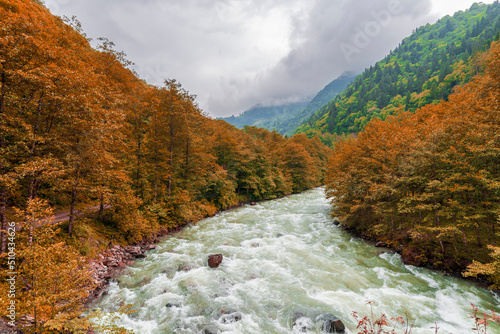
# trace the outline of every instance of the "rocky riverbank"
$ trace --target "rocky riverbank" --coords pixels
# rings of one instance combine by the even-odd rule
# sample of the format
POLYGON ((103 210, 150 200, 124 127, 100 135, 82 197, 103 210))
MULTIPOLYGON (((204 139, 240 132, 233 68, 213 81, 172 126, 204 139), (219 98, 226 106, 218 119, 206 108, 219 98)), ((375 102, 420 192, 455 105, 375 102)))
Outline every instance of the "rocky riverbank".
POLYGON ((131 264, 133 260, 146 257, 146 251, 156 248, 154 244, 145 244, 126 246, 122 246, 116 245, 109 249, 103 253, 98 255, 98 259, 90 261, 89 267, 92 272, 92 275, 97 286, 96 287, 89 296, 89 302, 100 296, 102 292, 106 289, 109 284, 109 282, 115 273, 125 266, 131 264))
POLYGON ((89 267, 92 273, 96 287, 89 295, 88 302, 90 302, 102 295, 107 288, 112 277, 113 277, 126 266, 132 263, 134 260, 147 257, 146 252, 156 248, 156 244, 160 242, 161 238, 165 236, 179 231, 182 227, 173 230, 165 229, 160 230, 152 236, 139 242, 141 243, 125 246, 115 245, 98 255, 97 258, 89 261, 89 267))

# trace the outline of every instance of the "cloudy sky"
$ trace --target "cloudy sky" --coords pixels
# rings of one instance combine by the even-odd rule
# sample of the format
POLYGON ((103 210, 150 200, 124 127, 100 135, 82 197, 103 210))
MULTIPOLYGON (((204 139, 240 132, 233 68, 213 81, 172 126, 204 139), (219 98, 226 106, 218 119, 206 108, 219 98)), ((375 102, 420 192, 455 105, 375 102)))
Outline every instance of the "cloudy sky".
POLYGON ((150 84, 161 84, 165 78, 178 80, 186 90, 195 95, 201 108, 213 117, 237 115, 257 104, 269 105, 300 101, 311 98, 328 83, 346 71, 361 71, 386 55, 416 28, 427 23, 433 23, 442 16, 469 8, 475 2, 471 0, 104 0, 44 0, 47 6, 56 16, 76 16, 90 38, 105 37, 114 42, 117 50, 124 51, 135 64, 134 69, 150 84))

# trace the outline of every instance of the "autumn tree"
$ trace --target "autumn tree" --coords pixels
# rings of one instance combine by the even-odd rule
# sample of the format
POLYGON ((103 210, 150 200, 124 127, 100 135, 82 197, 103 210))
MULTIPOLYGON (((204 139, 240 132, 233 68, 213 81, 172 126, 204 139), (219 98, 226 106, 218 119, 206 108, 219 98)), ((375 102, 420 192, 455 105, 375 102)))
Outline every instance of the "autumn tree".
POLYGON ((499 108, 496 96, 498 92, 498 73, 499 44, 494 42, 485 59, 487 67, 484 75, 478 76, 470 83, 450 96, 449 101, 423 107, 414 113, 402 112, 383 121, 374 120, 358 135, 337 144, 328 168, 327 192, 334 204, 334 214, 339 216, 345 224, 371 238, 376 238, 402 250, 403 258, 410 263, 431 265, 452 270, 462 270, 473 260, 487 262, 489 247, 497 245, 499 198, 499 154, 500 144, 498 140, 499 108))
MULTIPOLYGON (((52 210, 48 205, 47 201, 34 198, 29 201, 26 210, 19 210, 22 220, 18 224, 42 225, 34 230, 33 235, 29 234, 26 229, 23 233, 17 233, 16 240, 16 288, 16 308, 18 316, 18 321, 24 321, 26 326, 33 332, 40 332, 47 321, 60 323, 62 327, 80 316, 89 292, 93 289, 94 284, 84 259, 78 254, 73 251, 62 241, 58 240, 58 226, 51 223, 52 219, 52 210)), ((1 299, 6 306, 8 302, 9 288, 7 279, 2 279, 1 287, 2 293, 1 299)), ((3 276, 8 275, 7 271, 3 271, 3 276)))

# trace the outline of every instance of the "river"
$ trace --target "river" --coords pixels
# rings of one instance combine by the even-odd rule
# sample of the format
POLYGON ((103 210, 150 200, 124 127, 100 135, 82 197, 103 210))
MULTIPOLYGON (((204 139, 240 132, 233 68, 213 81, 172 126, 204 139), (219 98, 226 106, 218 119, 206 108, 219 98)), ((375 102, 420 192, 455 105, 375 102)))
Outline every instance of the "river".
POLYGON ((353 334, 357 324, 351 312, 369 315, 372 309, 375 315, 407 316, 414 325, 412 333, 435 333, 433 328, 437 322, 439 333, 471 333, 470 304, 474 302, 480 309, 500 312, 500 298, 489 291, 477 287, 469 282, 425 269, 403 264, 399 255, 377 248, 351 236, 333 224, 329 216, 330 206, 321 187, 300 194, 227 211, 188 227, 176 235, 168 236, 144 259, 137 260, 109 285, 108 293, 92 306, 113 312, 121 304, 132 304, 137 313, 120 317, 118 324, 139 334, 158 333, 202 333, 204 328, 223 333, 300 333, 304 327, 310 333, 321 333, 313 320, 318 314, 331 313, 341 319, 353 334), (207 266, 207 255, 221 252, 224 258, 219 268, 212 269, 207 266))

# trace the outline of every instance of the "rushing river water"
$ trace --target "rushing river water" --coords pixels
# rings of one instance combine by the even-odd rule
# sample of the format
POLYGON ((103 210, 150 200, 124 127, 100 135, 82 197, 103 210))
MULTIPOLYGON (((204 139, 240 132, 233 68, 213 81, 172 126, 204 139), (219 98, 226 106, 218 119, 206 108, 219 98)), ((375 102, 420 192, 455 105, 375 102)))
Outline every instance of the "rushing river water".
POLYGON ((412 333, 434 333, 435 322, 440 327, 439 333, 471 333, 470 303, 474 303, 482 309, 500 312, 500 299, 492 293, 459 279, 444 276, 439 273, 402 264, 400 256, 390 252, 385 252, 351 236, 334 225, 328 214, 330 209, 322 188, 300 194, 227 211, 200 222, 165 240, 144 259, 138 260, 110 285, 107 295, 93 305, 107 311, 114 311, 121 304, 132 304, 137 313, 119 318, 118 324, 139 334, 156 333, 203 333, 204 328, 223 333, 299 333, 304 326, 310 328, 309 333, 320 333, 313 321, 316 315, 329 312, 342 320, 351 333, 355 332, 356 324, 351 312, 369 316, 371 307, 365 303, 371 300, 375 316, 384 313, 390 316, 407 315, 415 325, 412 333), (207 255, 220 252, 225 257, 218 269, 207 268, 207 255), (304 316, 297 321, 303 326, 293 326, 299 312, 304 316))

